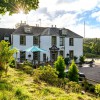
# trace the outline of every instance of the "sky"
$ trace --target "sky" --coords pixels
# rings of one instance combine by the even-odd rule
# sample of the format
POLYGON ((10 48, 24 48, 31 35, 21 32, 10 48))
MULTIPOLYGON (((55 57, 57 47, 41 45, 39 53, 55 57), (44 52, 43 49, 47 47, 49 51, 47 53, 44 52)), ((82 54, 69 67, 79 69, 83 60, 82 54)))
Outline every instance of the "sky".
POLYGON ((15 25, 18 23, 27 21, 26 22, 26 23, 32 26, 36 26, 36 24, 41 25, 41 27, 51 27, 53 25, 54 28, 56 24, 56 27, 61 28, 65 28, 69 29, 74 32, 86 38, 100 38, 100 0, 39 0, 39 7, 36 11, 32 10, 27 14, 26 15, 22 13, 17 14, 13 14, 11 17, 7 12, 4 16, 0 15, 0 28, 15 28, 15 25), (85 36, 84 34, 85 32, 85 36))

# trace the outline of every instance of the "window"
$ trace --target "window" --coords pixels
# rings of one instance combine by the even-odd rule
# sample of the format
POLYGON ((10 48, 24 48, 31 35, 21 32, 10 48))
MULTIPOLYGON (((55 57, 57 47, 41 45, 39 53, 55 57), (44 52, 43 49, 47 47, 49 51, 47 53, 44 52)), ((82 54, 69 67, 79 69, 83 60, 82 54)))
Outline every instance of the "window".
POLYGON ((72 50, 70 50, 69 52, 69 56, 72 60, 74 56, 74 51, 72 50))
POLYGON ((60 55, 63 57, 64 56, 64 52, 62 51, 60 51, 60 55))
POLYGON ((25 28, 24 26, 24 31, 27 33, 31 33, 32 31, 32 27, 26 26, 25 28))
POLYGON ((26 36, 22 35, 20 37, 20 45, 26 45, 26 36))
POLYGON ((26 52, 24 51, 20 51, 20 60, 21 62, 25 60, 26 58, 26 52))
POLYGON ((33 60, 37 60, 38 62, 39 54, 38 52, 37 52, 33 52, 33 60))
POLYGON ((39 45, 39 37, 37 36, 33 36, 33 45, 39 45))
POLYGON ((60 37, 60 46, 64 46, 64 37, 60 37))
POLYGON ((46 54, 43 54, 43 61, 46 62, 46 54))
POLYGON ((74 44, 74 39, 73 38, 69 38, 69 46, 73 46, 74 44))
POLYGON ((52 36, 52 45, 56 45, 57 41, 56 43, 57 39, 56 41, 56 36, 52 36))

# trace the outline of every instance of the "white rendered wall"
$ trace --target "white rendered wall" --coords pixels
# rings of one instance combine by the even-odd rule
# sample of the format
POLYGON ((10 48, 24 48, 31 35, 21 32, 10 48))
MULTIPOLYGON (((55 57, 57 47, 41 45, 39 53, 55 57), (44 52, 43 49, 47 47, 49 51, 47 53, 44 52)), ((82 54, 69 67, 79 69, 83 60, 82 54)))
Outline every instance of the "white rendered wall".
MULTIPOLYGON (((66 58, 66 54, 69 54, 69 50, 73 50, 74 52, 74 56, 77 56, 79 58, 82 54, 83 56, 83 39, 81 38, 74 38, 74 46, 69 46, 69 38, 65 38, 65 48, 63 50, 66 58)), ((46 58, 47 56, 49 61, 50 59, 50 52, 49 48, 51 48, 51 37, 53 36, 40 36, 40 48, 41 48, 45 50, 46 50, 46 52, 40 52, 40 61, 43 61, 43 54, 45 53, 46 54, 46 58)), ((21 51, 22 51, 32 46, 33 46, 33 36, 31 35, 27 35, 26 38, 26 45, 20 45, 20 35, 17 35, 13 34, 13 40, 12 38, 13 42, 13 46, 17 48, 21 51)), ((26 59, 32 60, 33 58, 33 53, 31 52, 26 52, 26 59), (29 59, 28 55, 31 54, 31 56, 29 59)), ((62 46, 60 46, 60 38, 61 37, 57 36, 57 48, 61 48, 62 46)), ((20 54, 18 52, 17 58, 20 58, 20 54)), ((59 49, 61 50, 63 49, 59 49)))
MULTIPOLYGON (((17 48, 21 51, 22 51, 32 46, 33 46, 33 36, 27 35, 26 38, 26 45, 20 45, 20 35, 13 35, 13 46, 17 48)), ((31 52, 26 52, 26 59, 32 60, 33 58, 33 53, 31 52), (31 54, 31 57, 29 59, 28 55, 31 54)), ((20 58, 20 53, 18 53, 17 56, 17 58, 20 58)), ((14 56, 15 58, 15 55, 14 56)))
POLYGON ((83 38, 74 38, 74 46, 69 46, 69 38, 66 38, 65 41, 65 55, 68 54, 69 54, 69 50, 73 50, 74 52, 74 56, 78 57, 79 58, 82 54, 83 56, 83 38))
POLYGON ((41 36, 40 39, 40 48, 44 49, 45 50, 47 51, 45 52, 40 52, 40 61, 43 61, 43 53, 45 53, 48 58, 49 61, 50 59, 50 52, 49 48, 51 47, 51 36, 41 36))

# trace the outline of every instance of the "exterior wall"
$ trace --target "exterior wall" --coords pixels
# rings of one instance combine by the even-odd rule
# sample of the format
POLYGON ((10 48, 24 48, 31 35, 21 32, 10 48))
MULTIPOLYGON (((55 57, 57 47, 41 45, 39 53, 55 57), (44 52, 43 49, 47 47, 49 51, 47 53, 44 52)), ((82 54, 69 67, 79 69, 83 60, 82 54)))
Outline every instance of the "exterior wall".
MULTIPOLYGON (((21 51, 22 51, 32 46, 33 46, 33 36, 28 36, 30 35, 26 36, 26 45, 20 45, 20 35, 13 35, 13 46, 17 48, 21 51)), ((33 58, 33 53, 31 52, 26 52, 26 59, 32 60, 33 58), (29 59, 28 55, 31 54, 31 57, 29 59)), ((17 58, 20 58, 20 53, 18 51, 17 58)), ((15 55, 14 56, 15 58, 15 55)))
POLYGON ((69 38, 66 38, 65 41, 65 57, 68 53, 69 55, 69 50, 73 50, 74 52, 74 56, 78 57, 79 58, 82 54, 83 56, 83 39, 81 38, 74 38, 74 46, 69 46, 69 38))
MULTIPOLYGON (((73 50, 74 52, 74 56, 78 57, 79 58, 82 54, 83 56, 83 39, 81 38, 74 38, 74 46, 69 46, 69 38, 66 38, 65 36, 65 46, 60 46, 60 38, 61 37, 57 36, 57 48, 60 48, 58 49, 64 51, 64 57, 68 56, 66 55, 69 54, 69 50, 73 50)), ((40 36, 40 48, 46 50, 46 52, 40 52, 40 61, 43 61, 43 54, 46 54, 46 59, 48 56, 48 61, 50 61, 50 52, 49 48, 51 48, 51 37, 53 36, 40 36)), ((18 50, 19 48, 21 52, 22 51, 32 46, 33 46, 33 36, 31 35, 26 35, 26 45, 20 45, 20 35, 15 35, 14 33, 12 37, 14 38, 12 40, 14 41, 12 42, 14 47, 18 48, 18 50)), ((31 52, 26 52, 26 59, 33 60, 33 53, 31 52), (31 56, 29 59, 28 55, 31 54, 31 56)), ((20 58, 20 53, 18 53, 17 58, 20 58)), ((58 50, 58 54, 59 56, 59 52, 58 50)), ((14 56, 15 58, 15 55, 14 56)))
POLYGON ((51 36, 41 36, 40 39, 40 48, 44 49, 45 50, 47 51, 45 52, 40 52, 40 61, 43 61, 43 53, 47 54, 46 55, 46 58, 47 56, 49 61, 50 59, 50 52, 49 48, 51 47, 51 36))

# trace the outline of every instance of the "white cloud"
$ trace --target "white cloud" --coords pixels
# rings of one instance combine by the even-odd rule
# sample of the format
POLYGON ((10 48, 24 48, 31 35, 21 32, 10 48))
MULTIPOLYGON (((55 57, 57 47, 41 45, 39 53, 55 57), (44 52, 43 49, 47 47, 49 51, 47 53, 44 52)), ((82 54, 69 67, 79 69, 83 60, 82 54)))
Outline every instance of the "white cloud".
POLYGON ((90 16, 97 19, 96 20, 100 22, 100 11, 96 11, 98 12, 95 12, 90 16))
MULTIPOLYGON (((76 23, 83 19, 83 17, 79 18, 81 17, 78 18, 78 14, 84 14, 82 13, 86 11, 90 11, 92 10, 96 7, 99 7, 100 5, 100 0, 40 0, 39 9, 35 10, 37 11, 32 11, 27 15, 22 14, 22 15, 15 14, 11 16, 7 16, 9 15, 7 14, 3 16, 0 16, 1 20, 0 21, 0 27, 14 28, 16 23, 20 22, 21 20, 23 21, 27 21, 28 23, 29 24, 33 26, 37 24, 40 24, 40 21, 37 19, 41 19, 41 25, 45 27, 50 27, 52 25, 56 25, 58 27, 64 27, 68 28, 82 36, 84 35, 84 25, 79 23, 76 23), (70 13, 73 12, 75 13, 70 13)), ((99 37, 100 39, 100 29, 98 27, 94 27, 93 25, 90 26, 86 25, 86 37, 99 37)), ((96 12, 95 11, 92 15, 93 18, 96 18, 97 21, 100 21, 100 11, 96 12)), ((86 17, 88 16, 83 16, 86 17)))
POLYGON ((71 11, 85 11, 93 9, 95 6, 96 8, 96 6, 99 2, 99 0, 91 0, 93 1, 87 0, 76 0, 73 2, 69 3, 68 1, 64 2, 62 0, 62 3, 57 3, 58 0, 49 0, 51 1, 44 0, 40 0, 40 8, 43 7, 47 7, 49 12, 60 10, 71 11))

